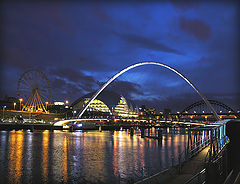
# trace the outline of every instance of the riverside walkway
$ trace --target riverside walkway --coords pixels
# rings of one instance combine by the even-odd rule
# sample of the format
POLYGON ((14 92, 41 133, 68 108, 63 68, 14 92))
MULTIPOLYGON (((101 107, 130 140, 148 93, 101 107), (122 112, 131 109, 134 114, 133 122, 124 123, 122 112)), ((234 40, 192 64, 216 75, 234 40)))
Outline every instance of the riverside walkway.
POLYGON ((137 182, 134 184, 157 184, 161 183, 166 184, 183 184, 185 183, 195 175, 204 169, 205 160, 207 153, 209 149, 209 146, 187 161, 183 163, 181 168, 181 172, 179 174, 179 165, 175 166, 171 168, 161 172, 137 182))
POLYGON ((197 127, 188 129, 188 144, 183 153, 185 153, 185 157, 183 154, 179 154, 178 161, 179 159, 178 165, 149 177, 135 183, 138 184, 153 184, 157 183, 170 184, 185 184, 202 183, 207 180, 212 182, 210 183, 223 183, 224 175, 226 176, 228 173, 227 168, 221 173, 217 171, 216 164, 218 164, 221 168, 225 167, 226 160, 224 160, 225 156, 217 157, 224 152, 222 152, 229 141, 228 137, 226 135, 226 125, 230 120, 222 120, 202 127, 197 127), (216 178, 217 175, 222 177, 216 178))

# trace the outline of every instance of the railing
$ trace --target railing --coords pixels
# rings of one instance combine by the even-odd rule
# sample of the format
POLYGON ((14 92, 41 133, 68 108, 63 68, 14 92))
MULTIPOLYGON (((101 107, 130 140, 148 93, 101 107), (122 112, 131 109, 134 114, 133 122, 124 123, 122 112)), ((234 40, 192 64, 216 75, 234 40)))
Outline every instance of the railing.
MULTIPOLYGON (((225 162, 223 155, 226 147, 225 147, 229 141, 229 140, 225 133, 225 126, 227 121, 214 127, 210 127, 209 132, 210 130, 210 139, 207 140, 207 144, 211 146, 210 147, 205 158, 205 162, 206 168, 199 172, 186 182, 185 184, 196 183, 205 183, 207 180, 207 176, 206 174, 208 169, 208 165, 211 164, 218 166, 215 168, 217 169, 221 172, 219 172, 219 176, 224 177, 224 169, 223 169, 225 162)), ((193 151, 194 153, 194 148, 193 151)))
POLYGON ((201 184, 205 182, 206 180, 206 169, 205 168, 191 178, 186 182, 184 184, 198 183, 201 184))
POLYGON ((202 137, 199 141, 190 146, 191 147, 189 151, 186 145, 185 150, 181 152, 178 156, 178 163, 179 173, 181 173, 182 163, 186 161, 191 158, 197 154, 209 145, 210 141, 211 140, 204 138, 203 140, 202 137))
POLYGON ((191 158, 197 154, 205 148, 210 144, 210 139, 206 138, 200 138, 199 141, 196 142, 190 146, 190 149, 188 153, 188 158, 191 158))
POLYGON ((216 139, 213 143, 212 148, 209 149, 207 154, 205 158, 205 163, 210 162, 215 160, 213 159, 217 159, 216 158, 221 152, 229 141, 229 140, 227 136, 225 136, 220 139, 216 139), (210 159, 210 154, 211 152, 215 154, 213 155, 212 156, 210 159))

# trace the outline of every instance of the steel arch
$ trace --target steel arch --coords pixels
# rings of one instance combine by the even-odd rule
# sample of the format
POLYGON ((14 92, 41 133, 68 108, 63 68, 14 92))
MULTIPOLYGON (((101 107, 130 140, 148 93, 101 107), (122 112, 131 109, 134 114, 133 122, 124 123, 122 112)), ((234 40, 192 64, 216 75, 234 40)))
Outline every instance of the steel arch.
MULTIPOLYGON (((212 105, 216 105, 221 107, 227 110, 228 111, 230 111, 233 112, 238 118, 239 116, 236 111, 235 111, 230 107, 223 103, 219 101, 213 100, 208 100, 212 105)), ((190 110, 196 107, 203 105, 205 105, 205 103, 202 99, 201 101, 198 101, 190 105, 184 109, 181 113, 181 114, 185 113, 185 112, 190 110)))
POLYGON ((216 120, 220 120, 219 116, 218 115, 212 106, 207 99, 193 83, 189 80, 181 73, 175 69, 165 64, 164 64, 157 62, 149 61, 145 61, 147 62, 142 62, 131 65, 129 67, 125 68, 116 74, 105 83, 91 98, 86 105, 79 113, 77 116, 78 118, 82 118, 81 117, 86 110, 90 104, 105 88, 113 81, 118 77, 129 70, 136 67, 143 65, 158 65, 168 69, 176 73, 177 74, 187 82, 201 97, 209 108, 213 114, 216 120))

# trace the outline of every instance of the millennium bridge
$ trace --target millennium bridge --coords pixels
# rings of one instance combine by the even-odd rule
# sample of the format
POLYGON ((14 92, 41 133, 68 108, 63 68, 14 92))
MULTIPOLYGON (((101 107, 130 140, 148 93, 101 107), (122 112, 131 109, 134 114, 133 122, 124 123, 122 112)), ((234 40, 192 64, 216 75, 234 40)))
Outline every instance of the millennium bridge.
MULTIPOLYGON (((240 130, 238 120, 221 120, 223 115, 219 110, 220 116, 213 107, 214 104, 228 111, 229 115, 233 115, 235 119, 239 118, 239 114, 229 107, 217 101, 209 101, 191 81, 181 73, 175 69, 165 64, 150 61, 134 64, 120 71, 111 78, 95 93, 84 107, 75 118, 57 122, 55 125, 61 125, 72 122, 77 125, 77 122, 87 120, 81 118, 93 100, 112 82, 121 75, 131 69, 137 67, 144 65, 155 65, 163 67, 175 73, 183 79, 199 94, 202 99, 202 101, 197 102, 188 107, 181 112, 171 115, 171 119, 179 119, 185 116, 189 117, 192 119, 203 114, 206 121, 211 113, 214 120, 208 124, 198 123, 196 128, 188 128, 188 143, 184 153, 179 154, 179 162, 178 166, 180 174, 182 163, 199 153, 204 149, 208 148, 205 165, 205 168, 196 175, 188 180, 187 183, 205 183, 207 180, 207 183, 222 183, 225 178, 225 183, 229 183, 232 178, 236 178, 236 182, 240 181, 240 171, 238 166, 232 162, 232 160, 240 162, 238 157, 234 153, 237 149, 236 142, 237 144, 236 134, 233 127, 234 127, 240 130), (230 167, 226 165, 227 159, 226 146, 230 139, 229 149, 231 157, 230 162, 230 167), (208 107, 209 113, 205 114, 205 110, 202 110, 202 114, 200 114, 193 108, 200 108, 205 105, 208 107), (189 111, 193 109, 193 113, 189 111)), ((156 131, 154 136, 148 135, 150 137, 161 139, 162 132, 160 128, 156 131)), ((141 128, 141 137, 145 136, 145 128, 141 128)), ((132 136, 134 132, 132 127, 129 132, 132 136)), ((190 124, 193 122, 181 122, 184 124, 190 124)), ((97 119, 97 121, 105 121, 102 119, 97 119)), ((149 183, 149 179, 144 183, 149 183)), ((114 121, 118 121, 118 119, 114 119, 114 121)), ((145 120, 137 120, 141 122, 145 120)))

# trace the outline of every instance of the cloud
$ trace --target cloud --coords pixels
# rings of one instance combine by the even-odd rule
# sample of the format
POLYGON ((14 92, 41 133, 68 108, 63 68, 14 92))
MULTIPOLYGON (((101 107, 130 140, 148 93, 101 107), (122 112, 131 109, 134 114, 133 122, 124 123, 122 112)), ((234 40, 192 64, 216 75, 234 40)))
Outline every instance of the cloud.
MULTIPOLYGON (((62 94, 67 94, 65 95, 70 96, 72 93, 75 98, 79 98, 81 94, 94 91, 95 89, 99 87, 96 80, 91 76, 86 75, 82 72, 69 67, 67 68, 51 68, 49 72, 49 76, 50 74, 52 79, 53 77, 54 79, 52 83, 53 83, 53 88, 54 90, 59 89, 58 91, 62 94), (76 95, 77 93, 77 97, 76 95)), ((59 96, 57 93, 56 96, 59 96)))
POLYGON ((174 95, 168 96, 170 97, 160 98, 161 97, 157 98, 138 100, 133 101, 139 106, 144 105, 146 105, 147 108, 154 108, 158 110, 156 111, 162 111, 165 109, 171 109, 173 113, 174 112, 181 111, 186 107, 197 101, 202 100, 194 93, 181 93, 183 94, 174 95))
POLYGON ((91 84, 96 83, 95 79, 91 76, 84 75, 82 71, 73 69, 69 67, 65 67, 67 68, 54 68, 50 69, 50 74, 57 75, 57 76, 65 78, 69 80, 70 81, 74 82, 78 82, 85 81, 86 84, 91 84))
POLYGON ((186 11, 192 9, 198 9, 199 5, 198 2, 197 2, 193 0, 192 1, 190 0, 183 2, 185 1, 180 2, 182 1, 178 2, 180 1, 175 1, 171 0, 172 4, 173 5, 175 9, 183 11, 186 11))
POLYGON ((171 48, 166 45, 156 41, 156 40, 148 38, 133 34, 122 34, 114 32, 114 33, 122 39, 133 44, 137 45, 139 47, 148 49, 153 50, 164 52, 172 53, 180 55, 184 55, 184 53, 175 49, 171 48))
POLYGON ((211 35, 211 30, 210 26, 201 20, 199 19, 189 19, 182 17, 180 19, 179 25, 180 29, 189 34, 194 36, 195 37, 200 41, 205 41, 209 39, 210 39, 211 35))
POLYGON ((97 18, 103 22, 107 23, 111 23, 112 21, 110 17, 104 10, 102 10, 104 9, 99 6, 94 6, 93 9, 93 13, 97 18))
POLYGON ((141 90, 140 84, 139 86, 138 84, 126 81, 115 80, 108 88, 108 90, 114 91, 115 92, 119 94, 120 95, 122 95, 127 98, 131 99, 131 96, 135 94, 142 95, 143 95, 143 92, 141 90))
POLYGON ((69 100, 70 102, 70 104, 74 100, 78 98, 84 94, 83 90, 76 85, 72 84, 73 83, 68 83, 63 79, 59 78, 55 78, 52 82, 52 100, 69 100))

